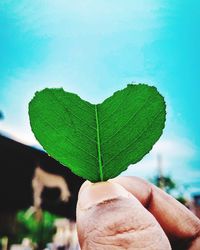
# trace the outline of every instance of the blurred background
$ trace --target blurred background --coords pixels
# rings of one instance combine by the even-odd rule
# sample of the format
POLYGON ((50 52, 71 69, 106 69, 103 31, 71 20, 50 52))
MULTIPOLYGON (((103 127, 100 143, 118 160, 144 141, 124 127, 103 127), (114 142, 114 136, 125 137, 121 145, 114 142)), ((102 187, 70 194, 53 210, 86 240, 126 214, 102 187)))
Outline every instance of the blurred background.
POLYGON ((135 175, 147 179, 171 194, 189 208, 200 218, 200 110, 199 105, 200 91, 199 87, 200 73, 198 62, 200 54, 200 2, 196 0, 187 1, 151 0, 142 0, 138 1, 128 0, 100 0, 71 1, 65 0, 37 0, 33 1, 23 0, 0 0, 0 7, 0 240, 0 249, 78 249, 75 219, 75 210, 78 190, 84 180, 74 175, 70 171, 48 156, 39 145, 30 129, 28 115, 28 103, 33 96, 35 91, 48 87, 63 87, 66 91, 75 92, 82 98, 94 103, 101 102, 117 90, 123 88, 130 82, 154 84, 164 96, 167 104, 167 123, 162 137, 155 145, 150 153, 139 163, 131 167, 122 175, 135 175))

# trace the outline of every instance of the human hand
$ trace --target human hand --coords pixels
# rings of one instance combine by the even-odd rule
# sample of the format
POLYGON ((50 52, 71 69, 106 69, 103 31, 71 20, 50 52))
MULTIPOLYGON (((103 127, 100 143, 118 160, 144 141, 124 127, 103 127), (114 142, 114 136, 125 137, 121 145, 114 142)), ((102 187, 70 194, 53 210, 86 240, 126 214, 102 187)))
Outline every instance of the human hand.
POLYGON ((77 207, 77 222, 79 241, 82 250, 114 250, 131 249, 162 250, 175 249, 180 250, 185 249, 192 250, 196 250, 200 249, 200 220, 194 215, 184 206, 172 197, 153 185, 137 177, 119 177, 105 182, 97 183, 93 184, 87 180, 80 189, 77 207))

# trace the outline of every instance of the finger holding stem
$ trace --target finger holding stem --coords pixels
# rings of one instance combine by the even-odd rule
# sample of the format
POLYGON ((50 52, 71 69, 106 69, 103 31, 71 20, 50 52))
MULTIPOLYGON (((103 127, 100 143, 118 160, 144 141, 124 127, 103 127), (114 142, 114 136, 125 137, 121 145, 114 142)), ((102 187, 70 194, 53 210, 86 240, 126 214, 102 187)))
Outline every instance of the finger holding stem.
POLYGON ((77 219, 78 233, 81 249, 89 250, 90 249, 108 249, 134 249, 145 248, 143 249, 166 250, 171 249, 170 244, 162 228, 150 212, 145 208, 142 205, 133 195, 120 185, 116 183, 106 182, 97 183, 93 184, 89 182, 86 182, 81 189, 79 194, 79 198, 77 206, 77 219))

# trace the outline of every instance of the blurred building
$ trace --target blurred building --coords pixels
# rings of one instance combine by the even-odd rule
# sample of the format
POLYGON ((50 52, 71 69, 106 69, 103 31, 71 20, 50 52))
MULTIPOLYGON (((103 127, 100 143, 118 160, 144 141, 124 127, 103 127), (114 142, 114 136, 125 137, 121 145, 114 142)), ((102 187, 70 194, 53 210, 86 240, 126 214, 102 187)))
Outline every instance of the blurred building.
POLYGON ((47 211, 54 215, 66 218, 72 221, 76 221, 76 206, 79 189, 84 180, 74 174, 67 168, 63 166, 44 152, 35 148, 25 145, 0 134, 0 238, 6 236, 10 239, 14 239, 19 229, 19 225, 16 218, 17 213, 21 210, 26 211, 25 216, 31 211, 35 211, 38 219, 42 218, 42 210, 47 211), (36 210, 28 209, 33 206, 36 210))

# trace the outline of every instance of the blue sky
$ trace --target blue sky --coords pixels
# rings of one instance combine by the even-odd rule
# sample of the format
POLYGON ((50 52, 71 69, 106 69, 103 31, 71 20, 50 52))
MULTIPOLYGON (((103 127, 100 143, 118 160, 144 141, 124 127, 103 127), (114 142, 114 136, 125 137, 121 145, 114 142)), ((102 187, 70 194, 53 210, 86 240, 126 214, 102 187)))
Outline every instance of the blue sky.
POLYGON ((162 154, 164 172, 171 175, 180 182, 190 186, 195 190, 200 188, 200 114, 198 101, 200 97, 199 83, 200 79, 200 72, 198 64, 200 53, 200 2, 196 0, 187 1, 143 0, 138 1, 128 0, 110 0, 82 1, 52 0, 18 1, 1 0, 0 5, 0 108, 4 113, 5 119, 0 124, 0 129, 4 133, 30 145, 37 145, 29 126, 27 106, 35 91, 47 87, 63 87, 67 90, 78 93, 81 97, 95 103, 100 102, 117 90, 124 87, 131 82, 144 82, 155 85, 165 97, 168 107, 167 124, 163 135, 150 154, 143 159, 137 166, 129 168, 126 174, 146 176, 151 176, 155 173, 157 164, 156 158, 158 154, 162 154))

